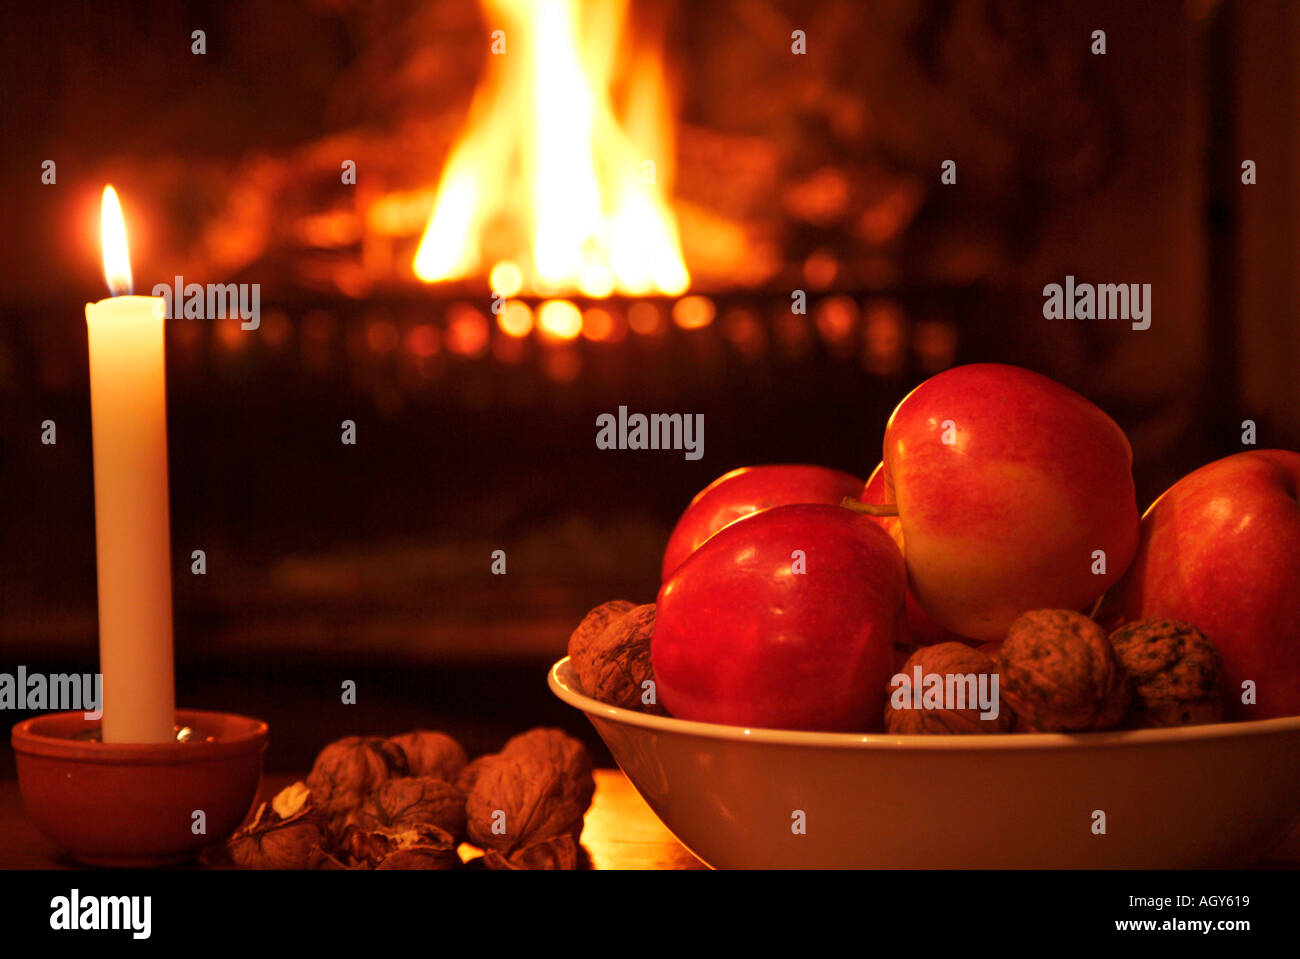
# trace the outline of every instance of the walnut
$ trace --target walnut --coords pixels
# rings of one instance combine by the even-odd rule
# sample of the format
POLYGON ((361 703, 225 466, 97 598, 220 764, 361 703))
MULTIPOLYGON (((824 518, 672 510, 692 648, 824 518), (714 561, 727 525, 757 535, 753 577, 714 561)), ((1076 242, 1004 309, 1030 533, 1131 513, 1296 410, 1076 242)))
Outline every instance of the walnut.
POLYGON ((455 869, 461 866, 455 837, 436 826, 425 824, 416 824, 407 826, 366 828, 359 825, 349 826, 341 839, 341 847, 347 862, 355 868, 384 870, 407 869, 455 869))
POLYGON ((409 768, 406 756, 399 747, 379 737, 352 736, 342 739, 328 745, 319 753, 306 782, 329 821, 330 828, 335 831, 346 825, 348 818, 358 810, 369 793, 390 778, 406 776, 409 768))
POLYGON ((571 778, 577 780, 585 778, 591 781, 594 790, 594 780, 591 776, 592 762, 586 747, 578 740, 560 729, 551 727, 537 727, 519 734, 508 740, 497 755, 503 757, 530 755, 544 757, 571 778))
POLYGON ((507 856, 496 850, 489 850, 483 858, 483 866, 493 870, 569 870, 591 868, 591 862, 584 849, 570 833, 517 849, 507 856))
POLYGON ((605 704, 661 715, 668 714, 653 695, 654 676, 650 653, 650 641, 653 633, 656 606, 647 604, 617 612, 625 601, 616 601, 592 610, 570 639, 569 653, 580 687, 585 694, 605 704), (597 631, 593 617, 605 626, 597 631), (655 700, 646 703, 647 695, 655 700))
POLYGON ((455 739, 441 732, 429 731, 413 731, 401 735, 390 737, 388 741, 399 748, 406 757, 409 774, 414 777, 433 777, 452 784, 468 761, 465 750, 455 739))
POLYGON ((1211 641, 1195 627, 1175 620, 1145 619, 1128 623, 1111 634, 1110 642, 1119 661, 1135 681, 1135 696, 1129 718, 1131 726, 1162 727, 1220 722, 1223 718, 1225 692, 1223 667, 1220 655, 1211 641))
POLYGON ((326 867, 330 858, 324 847, 325 837, 324 824, 319 811, 312 806, 310 792, 301 781, 288 787, 267 803, 260 804, 252 820, 240 829, 227 841, 226 850, 233 864, 250 869, 309 869, 326 867))
POLYGON ((594 789, 591 758, 582 744, 560 730, 539 728, 512 738, 498 755, 485 762, 477 773, 467 804, 469 837, 476 845, 505 854, 563 835, 580 836, 584 813, 590 804, 594 789))
POLYGON ((494 753, 481 756, 470 762, 462 769, 455 782, 456 786, 467 796, 472 792, 478 777, 484 769, 498 758, 499 754, 494 753))
POLYGON ((412 777, 387 780, 371 793, 355 818, 356 824, 364 829, 389 828, 401 828, 422 824, 437 826, 453 837, 457 844, 466 834, 465 793, 450 783, 431 777, 412 777))
POLYGON ((907 681, 901 687, 891 683, 889 698, 885 708, 885 726, 889 732, 897 734, 933 733, 940 734, 1009 733, 1013 719, 1012 711, 1000 702, 1000 692, 991 679, 998 673, 997 664, 989 656, 960 642, 947 642, 920 648, 907 660, 899 672, 907 681), (945 692, 950 689, 960 703, 970 704, 960 708, 934 708, 933 693, 938 692, 938 703, 947 702, 945 692), (990 699, 990 707, 998 709, 995 717, 982 718, 979 697, 981 686, 990 699), (917 666, 923 679, 920 689, 921 703, 919 709, 915 704, 914 686, 917 666), (928 695, 924 677, 938 676, 942 685, 928 695), (974 683, 961 677, 973 677, 974 683))
POLYGON ((584 652, 586 647, 597 639, 610 623, 635 607, 637 604, 624 600, 614 600, 602 604, 589 611, 571 635, 568 644, 568 654, 575 659, 584 652))
POLYGON ((1111 728, 1121 722, 1132 698, 1132 682, 1119 663, 1102 628, 1084 615, 1069 610, 1040 610, 1023 613, 1011 626, 998 654, 1001 670, 1002 695, 1019 717, 1016 730, 1048 732, 1111 728))

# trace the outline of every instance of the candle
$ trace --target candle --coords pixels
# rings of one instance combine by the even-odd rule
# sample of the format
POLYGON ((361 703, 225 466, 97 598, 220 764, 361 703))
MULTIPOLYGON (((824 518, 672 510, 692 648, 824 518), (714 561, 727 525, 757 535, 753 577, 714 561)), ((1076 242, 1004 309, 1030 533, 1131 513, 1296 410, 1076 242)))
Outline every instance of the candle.
POLYGON ((105 742, 154 743, 174 740, 174 699, 164 349, 164 299, 133 295, 124 224, 116 194, 111 186, 104 190, 102 209, 103 258, 111 298, 85 306, 89 346, 97 552, 100 664, 103 677, 102 738, 105 742))

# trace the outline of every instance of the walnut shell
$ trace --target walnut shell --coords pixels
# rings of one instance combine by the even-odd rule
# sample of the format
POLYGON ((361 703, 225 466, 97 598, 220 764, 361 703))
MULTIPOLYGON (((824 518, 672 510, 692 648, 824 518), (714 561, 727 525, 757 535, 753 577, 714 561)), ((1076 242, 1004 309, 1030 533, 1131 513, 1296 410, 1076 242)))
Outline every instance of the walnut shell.
POLYGON ((390 778, 406 776, 409 770, 406 756, 398 746, 379 737, 351 736, 327 745, 318 755, 306 782, 323 812, 328 816, 333 830, 344 825, 349 816, 358 810, 369 793, 390 778))
POLYGON ((1111 634, 1110 641, 1118 659, 1135 683, 1135 695, 1129 718, 1130 725, 1146 727, 1165 727, 1219 722, 1223 719, 1225 695, 1223 664, 1219 652, 1205 635, 1189 624, 1170 619, 1146 619, 1129 622, 1111 634))
POLYGON ((568 870, 590 868, 591 862, 584 849, 572 835, 566 834, 514 850, 508 856, 496 850, 489 850, 483 858, 483 867, 494 870, 568 870))
POLYGON ((434 844, 418 844, 412 846, 396 849, 375 867, 377 871, 394 870, 446 870, 459 868, 462 864, 456 849, 434 844))
POLYGON ((1016 723, 1018 731, 1054 732, 1109 728, 1120 723, 1132 698, 1132 683, 1118 661, 1102 628, 1087 617, 1072 610, 1037 610, 1022 614, 1011 626, 999 652, 1003 696, 1023 722, 1016 723))
POLYGON ((558 728, 550 727, 536 727, 523 733, 517 734, 508 740, 497 755, 501 757, 528 755, 543 756, 572 779, 591 779, 592 761, 586 748, 580 741, 558 728))
POLYGON ((260 804, 252 820, 236 832, 226 843, 226 851, 235 865, 250 869, 310 869, 322 867, 328 857, 324 848, 325 834, 321 814, 311 806, 309 790, 301 783, 296 783, 281 792, 269 803, 260 804))
POLYGON ((345 857, 354 868, 386 870, 401 869, 454 869, 461 865, 454 837, 434 825, 420 824, 402 828, 350 826, 345 832, 341 844, 345 857))
POLYGON ((462 769, 455 782, 456 786, 467 796, 472 792, 479 775, 493 762, 499 757, 498 752, 481 756, 470 762, 462 769))
POLYGON ((994 686, 992 677, 997 676, 998 667, 994 660, 978 650, 959 642, 947 642, 919 648, 904 664, 891 685, 884 718, 887 731, 897 734, 976 734, 1009 732, 1013 719, 1012 712, 1000 700, 999 686, 994 686), (940 701, 952 702, 954 708, 935 708, 933 696, 927 696, 924 678, 935 674, 942 678, 943 686, 938 692, 947 692, 950 686, 955 698, 949 701, 945 695, 940 701), (996 716, 982 718, 978 697, 981 677, 985 677, 984 690, 991 695, 990 712, 996 710, 996 716), (921 708, 916 708, 914 692, 915 670, 919 665, 923 679, 921 708), (956 678, 974 676, 974 685, 969 681, 956 678))
POLYGON ((299 781, 284 788, 271 799, 271 810, 283 820, 292 818, 308 810, 311 806, 312 795, 310 789, 305 782, 299 781))
POLYGON ((570 636, 567 649, 569 656, 575 659, 585 651, 586 646, 595 641, 610 623, 635 607, 636 604, 626 600, 613 600, 602 604, 590 610, 570 636))
MULTIPOLYGON (((650 641, 653 633, 656 608, 654 604, 644 604, 610 617, 601 631, 595 634, 581 626, 571 639, 569 653, 580 687, 585 694, 603 703, 665 716, 667 711, 656 701, 645 703, 647 694, 652 695, 654 677, 650 652, 650 641)), ((590 613, 584 624, 592 618, 590 613)))
POLYGON ((363 829, 389 828, 400 829, 422 824, 436 826, 449 833, 458 844, 466 833, 465 793, 454 785, 434 777, 409 777, 389 780, 381 784, 367 799, 354 820, 363 829))
POLYGON ((318 823, 305 821, 260 824, 250 830, 237 832, 227 843, 227 849, 232 861, 241 868, 254 869, 314 869, 324 856, 323 833, 318 823))
POLYGON ((452 784, 469 760, 464 748, 451 736, 435 731, 413 731, 396 736, 390 737, 388 741, 398 747, 405 754, 410 777, 433 777, 452 784))
POLYGON ((582 831, 584 813, 590 804, 594 789, 591 757, 581 742, 556 729, 539 728, 512 738, 499 754, 482 765, 467 801, 468 830, 471 841, 484 848, 506 852, 566 834, 578 837, 582 831))

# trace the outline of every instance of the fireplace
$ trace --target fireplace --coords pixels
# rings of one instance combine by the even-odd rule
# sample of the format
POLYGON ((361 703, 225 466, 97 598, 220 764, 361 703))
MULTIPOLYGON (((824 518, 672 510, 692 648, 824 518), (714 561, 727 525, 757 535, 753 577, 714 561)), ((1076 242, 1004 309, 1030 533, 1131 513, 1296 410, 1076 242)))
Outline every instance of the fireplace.
MULTIPOLYGON (((666 533, 690 495, 725 470, 755 462, 815 462, 867 475, 879 458, 883 425, 895 401, 922 378, 962 362, 996 360, 1038 368, 1102 403, 1132 436, 1142 504, 1191 467, 1226 452, 1241 419, 1256 420, 1275 446, 1300 446, 1285 357, 1297 355, 1294 291, 1262 275, 1268 235, 1296 236, 1295 130, 1254 105, 1265 76, 1284 75, 1297 95, 1295 56, 1250 9, 1227 3, 1099 4, 1086 11, 1030 3, 652 2, 589 4, 440 1, 138 4, 131 13, 56 2, 16 14, 6 30, 6 88, 15 83, 5 164, 23 240, 5 254, 13 277, 0 294, 0 490, 10 507, 0 554, 6 651, 41 645, 73 666, 94 656, 95 576, 83 303, 100 287, 91 222, 103 182, 115 183, 138 230, 137 282, 258 283, 262 307, 256 330, 238 318, 167 323, 173 553, 205 550, 207 573, 175 578, 179 686, 194 707, 243 677, 250 715, 266 712, 255 697, 297 697, 344 674, 377 693, 356 708, 385 727, 427 722, 429 703, 476 748, 500 740, 471 705, 485 694, 588 734, 535 680, 583 611, 612 596, 653 597, 666 533), (596 417, 620 408, 703 415, 705 447, 699 460, 596 448, 596 417), (1152 328, 1044 318, 1042 288, 1066 280, 1152 284, 1152 328), (1238 188, 1246 152, 1272 182, 1269 201, 1238 188), (507 576, 483 576, 496 549, 508 556, 507 576), (35 441, 46 418, 58 424, 56 447, 35 441), (268 649, 299 665, 282 673, 268 664, 268 649), (56 162, 56 183, 38 182, 45 159, 56 162), (356 445, 339 443, 342 422, 355 423, 356 445), (102 75, 115 99, 87 95, 102 75), (1092 51, 1097 26, 1106 27, 1107 52, 1092 51)), ((367 724, 354 715, 326 732, 282 728, 270 764, 300 767, 316 744, 367 724)))

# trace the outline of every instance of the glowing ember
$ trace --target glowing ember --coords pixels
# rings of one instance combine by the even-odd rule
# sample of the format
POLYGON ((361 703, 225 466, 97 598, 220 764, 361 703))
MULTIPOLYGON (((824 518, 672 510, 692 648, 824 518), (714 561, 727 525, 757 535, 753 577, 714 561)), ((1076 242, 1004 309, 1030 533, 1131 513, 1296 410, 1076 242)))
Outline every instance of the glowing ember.
POLYGON ((523 280, 523 274, 514 263, 508 260, 499 262, 492 268, 489 278, 492 291, 502 297, 512 297, 519 293, 522 288, 523 280))
POLYGON ((587 339, 598 342, 616 342, 624 338, 626 329, 621 321, 621 317, 617 317, 609 311, 598 307, 593 307, 584 311, 582 317, 582 335, 587 339))
POLYGON ((658 307, 651 303, 642 301, 633 304, 629 307, 627 319, 629 326, 633 332, 642 335, 653 335, 662 333, 665 327, 664 319, 658 307))
POLYGON ((409 331, 407 339, 409 349, 416 357, 423 358, 431 357, 438 352, 439 344, 439 331, 437 327, 431 324, 422 324, 414 327, 409 331))
POLYGON ((481 312, 467 305, 459 304, 451 309, 446 336, 447 347, 451 352, 468 357, 480 356, 488 348, 490 332, 487 321, 481 312))
POLYGON ((544 303, 539 307, 537 315, 537 325, 544 334, 554 339, 569 340, 576 338, 582 330, 582 314, 574 304, 565 300, 552 300, 544 303))
POLYGON ((498 327, 506 334, 511 337, 519 338, 527 336, 533 328, 533 318, 532 311, 526 303, 518 300, 509 300, 497 316, 498 327))
POLYGON ((619 55, 626 3, 608 0, 483 0, 487 24, 503 31, 471 108, 468 130, 449 156, 413 267, 418 278, 430 283, 489 273, 505 297, 524 290, 544 296, 576 291, 597 298, 613 293, 681 295, 690 285, 668 200, 673 146, 659 61, 619 55), (611 97, 616 65, 631 62, 621 111, 611 97))
POLYGON ((708 326, 715 316, 716 308, 710 299, 700 296, 691 296, 683 298, 674 304, 672 312, 673 320, 680 328, 688 330, 698 329, 708 326))

